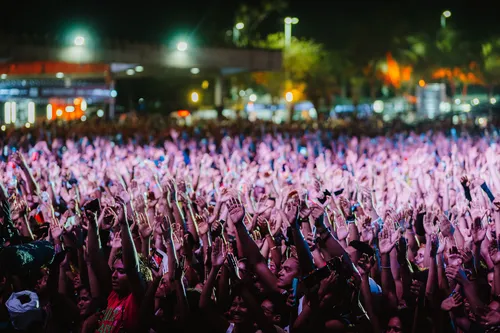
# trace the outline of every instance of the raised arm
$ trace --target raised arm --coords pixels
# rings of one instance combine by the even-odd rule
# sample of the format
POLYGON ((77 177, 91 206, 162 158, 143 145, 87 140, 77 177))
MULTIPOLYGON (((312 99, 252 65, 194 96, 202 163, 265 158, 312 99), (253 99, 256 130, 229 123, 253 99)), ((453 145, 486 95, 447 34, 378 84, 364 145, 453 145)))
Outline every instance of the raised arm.
POLYGON ((144 295, 145 289, 145 285, 140 275, 139 264, 139 260, 129 225, 129 221, 126 212, 126 206, 124 202, 121 198, 117 198, 120 205, 117 214, 121 229, 123 260, 124 269, 129 279, 133 296, 136 302, 140 303, 144 295))

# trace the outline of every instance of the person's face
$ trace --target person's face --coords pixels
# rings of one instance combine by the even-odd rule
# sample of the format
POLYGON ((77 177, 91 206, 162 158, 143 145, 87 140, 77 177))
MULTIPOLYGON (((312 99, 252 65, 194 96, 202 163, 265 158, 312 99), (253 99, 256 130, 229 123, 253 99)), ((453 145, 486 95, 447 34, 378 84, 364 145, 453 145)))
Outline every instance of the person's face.
POLYGON ((129 289, 129 281, 124 268, 123 262, 121 259, 117 259, 113 264, 112 283, 112 287, 114 291, 119 292, 127 292, 129 289))
POLYGON ((73 280, 73 284, 75 289, 79 288, 81 285, 80 275, 75 275, 73 280))
POLYGON ((264 300, 261 305, 261 307, 266 317, 274 324, 278 326, 279 326, 281 318, 280 315, 275 313, 274 311, 274 307, 273 303, 269 300, 264 300))
POLYGON ((166 296, 170 291, 171 290, 170 286, 170 282, 166 278, 162 279, 160 284, 157 289, 155 296, 158 297, 166 297, 166 296))
POLYGON ((272 261, 270 261, 269 266, 270 271, 275 275, 277 275, 278 271, 277 273, 277 268, 276 264, 272 261))
POLYGON ((239 296, 236 296, 233 301, 230 310, 231 317, 233 322, 236 323, 242 323, 246 321, 247 319, 248 309, 244 303, 243 299, 239 296))
POLYGON ((248 275, 248 271, 246 265, 247 264, 243 261, 239 261, 238 264, 238 271, 240 276, 244 281, 244 278, 248 275))
POLYGON ((418 249, 417 254, 415 258, 415 263, 418 267, 423 269, 424 267, 425 249, 426 248, 422 247, 418 249))
POLYGON ((494 274, 495 273, 491 272, 489 273, 488 273, 487 277, 488 283, 491 288, 493 294, 493 286, 494 278, 494 274))
POLYGON ((277 287, 284 289, 289 289, 292 285, 293 279, 299 276, 299 265, 297 259, 291 258, 285 261, 281 269, 278 274, 278 282, 277 287))
POLYGON ((389 321, 387 327, 386 333, 398 333, 403 332, 401 320, 397 317, 392 317, 389 321))
POLYGON ((73 211, 74 209, 75 211, 76 205, 76 201, 72 199, 71 199, 68 204, 68 209, 73 211))
POLYGON ((92 299, 90 294, 88 290, 86 289, 82 289, 78 297, 78 301, 77 305, 80 312, 80 316, 84 316, 84 315, 88 314, 90 308, 91 300, 92 299))

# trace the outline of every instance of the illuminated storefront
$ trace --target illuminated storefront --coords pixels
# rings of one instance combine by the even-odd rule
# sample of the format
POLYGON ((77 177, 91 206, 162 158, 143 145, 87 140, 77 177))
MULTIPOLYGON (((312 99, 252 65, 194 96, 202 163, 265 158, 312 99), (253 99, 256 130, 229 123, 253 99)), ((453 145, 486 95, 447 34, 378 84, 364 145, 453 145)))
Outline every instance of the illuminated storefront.
POLYGON ((24 126, 42 121, 49 121, 60 120, 67 121, 85 119, 87 114, 99 111, 101 117, 103 111, 114 105, 114 100, 117 94, 113 88, 114 84, 109 75, 109 66, 98 64, 73 64, 49 62, 35 62, 33 63, 7 64, 0 65, 0 103, 3 103, 3 112, 0 116, 0 122, 7 125, 24 126))

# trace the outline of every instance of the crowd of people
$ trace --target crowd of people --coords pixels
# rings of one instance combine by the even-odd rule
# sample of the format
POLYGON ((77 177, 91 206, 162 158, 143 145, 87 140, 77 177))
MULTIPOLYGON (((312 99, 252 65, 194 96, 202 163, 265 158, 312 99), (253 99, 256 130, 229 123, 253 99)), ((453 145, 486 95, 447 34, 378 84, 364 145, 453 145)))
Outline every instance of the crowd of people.
POLYGON ((438 131, 417 134, 410 132, 373 137, 361 136, 333 136, 324 131, 288 132, 277 128, 244 135, 220 128, 215 135, 177 130, 127 135, 58 131, 32 130, 28 133, 12 132, 1 138, 0 185, 0 332, 217 332, 250 333, 259 332, 493 332, 500 329, 500 256, 498 239, 500 231, 500 140, 496 132, 438 131))

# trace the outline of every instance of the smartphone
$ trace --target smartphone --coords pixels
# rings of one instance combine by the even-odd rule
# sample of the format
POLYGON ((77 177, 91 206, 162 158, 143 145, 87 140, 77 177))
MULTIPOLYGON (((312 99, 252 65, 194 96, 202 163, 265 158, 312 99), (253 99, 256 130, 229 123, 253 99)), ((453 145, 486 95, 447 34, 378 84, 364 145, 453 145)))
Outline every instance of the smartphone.
POLYGON ((163 255, 156 250, 154 250, 150 260, 150 267, 157 272, 159 271, 162 266, 163 260, 163 255))
POLYGON ((97 212, 97 214, 100 210, 100 204, 99 199, 95 199, 87 203, 84 207, 84 211, 86 211, 88 210, 92 212, 97 212))
POLYGON ((299 300, 297 299, 298 291, 299 280, 298 278, 294 278, 292 284, 292 295, 295 303, 296 302, 299 300))

